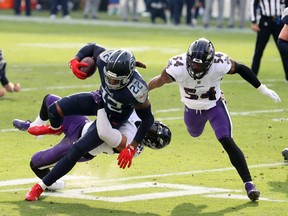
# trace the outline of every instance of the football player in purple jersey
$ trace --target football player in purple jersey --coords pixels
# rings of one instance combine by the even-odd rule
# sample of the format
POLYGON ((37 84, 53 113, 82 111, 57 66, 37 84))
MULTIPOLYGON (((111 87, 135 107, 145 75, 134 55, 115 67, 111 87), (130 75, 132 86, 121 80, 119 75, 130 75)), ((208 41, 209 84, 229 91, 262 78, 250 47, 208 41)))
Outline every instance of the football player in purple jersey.
MULTIPOLYGON (((141 120, 141 123, 137 130, 135 137, 129 145, 121 151, 118 157, 118 164, 121 168, 130 167, 132 163, 132 159, 135 153, 136 148, 148 132, 154 121, 154 117, 151 111, 151 105, 148 96, 148 86, 136 69, 136 61, 133 53, 126 49, 108 50, 95 44, 90 43, 80 49, 76 55, 70 62, 70 67, 75 75, 79 78, 85 79, 87 75, 79 70, 79 68, 88 64, 80 62, 82 58, 89 56, 96 59, 96 64, 101 80, 101 85, 100 89, 104 104, 104 108, 108 116, 109 121, 114 129, 119 129, 122 124, 126 122, 134 110, 141 120)), ((51 126, 44 125, 31 127, 28 129, 30 133, 35 135, 52 134, 61 134, 64 129, 62 124, 64 116, 75 115, 97 115, 97 111, 100 107, 95 98, 95 94, 93 93, 79 93, 62 98, 54 103, 48 108, 49 118, 51 126)), ((33 186, 26 195, 26 200, 31 201, 36 201, 46 187, 50 186, 59 179, 70 171, 79 159, 88 152, 97 147, 103 142, 97 132, 96 124, 91 124, 85 135, 72 146, 68 152, 44 178, 40 183, 33 186)))
MULTIPOLYGON (((30 162, 30 166, 33 172, 42 180, 50 171, 50 168, 54 167, 55 163, 59 161, 68 151, 75 142, 82 137, 93 122, 89 120, 86 116, 74 115, 64 117, 63 122, 64 131, 63 132, 65 135, 59 143, 48 149, 42 150, 33 155, 30 162)), ((82 162, 90 160, 101 153, 105 153, 111 155, 115 153, 118 153, 128 145, 132 140, 137 130, 137 126, 140 122, 134 111, 127 121, 117 130, 112 128, 104 108, 98 110, 97 115, 97 120, 96 124, 99 136, 105 143, 102 144, 84 155, 78 162, 82 162), (111 145, 116 146, 112 149, 111 145)), ((145 146, 154 149, 161 149, 167 146, 171 140, 171 132, 169 128, 159 121, 155 121, 148 133, 141 142, 134 157, 139 155, 145 146)), ((48 107, 61 98, 57 95, 49 94, 44 97, 39 114, 33 122, 16 119, 13 120, 13 126, 18 129, 26 132, 30 126, 31 127, 38 125, 45 125, 49 119, 48 114, 48 107)), ((50 190, 56 190, 63 189, 65 185, 63 181, 59 180, 47 188, 50 190)), ((102 100, 101 95, 99 95, 98 102, 99 104, 102 100)))
POLYGON ((268 88, 260 82, 252 71, 245 65, 230 58, 226 54, 219 52, 215 52, 212 42, 204 38, 200 38, 192 43, 189 47, 187 52, 173 57, 169 61, 168 65, 164 68, 161 74, 151 79, 148 84, 149 90, 155 89, 167 83, 177 82, 180 90, 181 100, 185 105, 184 114, 184 120, 189 134, 193 137, 197 137, 201 135, 205 127, 206 122, 209 121, 219 142, 220 142, 227 153, 233 166, 235 167, 244 183, 248 197, 253 201, 259 200, 260 193, 254 186, 244 155, 234 141, 232 134, 232 122, 225 102, 221 98, 221 94, 220 83, 225 74, 238 74, 261 93, 271 98, 276 102, 280 102, 279 96, 272 90, 268 88))

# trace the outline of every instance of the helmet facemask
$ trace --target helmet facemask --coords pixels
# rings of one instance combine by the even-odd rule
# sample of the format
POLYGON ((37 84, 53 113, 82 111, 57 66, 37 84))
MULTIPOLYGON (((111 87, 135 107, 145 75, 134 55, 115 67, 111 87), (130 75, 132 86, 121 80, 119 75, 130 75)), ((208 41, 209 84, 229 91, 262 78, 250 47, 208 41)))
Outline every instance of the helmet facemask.
POLYGON ((130 51, 121 49, 122 50, 117 50, 112 53, 107 62, 107 66, 104 69, 105 78, 105 82, 108 88, 113 90, 117 90, 122 88, 126 86, 129 82, 132 75, 135 70, 135 67, 136 63, 134 55, 130 51))
POLYGON ((152 149, 157 150, 161 149, 169 145, 172 135, 171 130, 165 125, 161 122, 157 121, 155 121, 147 134, 140 143, 143 144, 143 145, 152 149))
POLYGON ((131 72, 129 76, 116 76, 118 75, 110 71, 104 70, 105 76, 105 82, 109 89, 116 90, 120 89, 126 86, 130 80, 132 74, 131 72))
POLYGON ((200 79, 204 77, 207 73, 213 62, 215 52, 213 44, 208 40, 203 38, 202 38, 198 40, 197 40, 191 44, 187 52, 186 59, 186 64, 187 70, 190 76, 195 79, 200 79))

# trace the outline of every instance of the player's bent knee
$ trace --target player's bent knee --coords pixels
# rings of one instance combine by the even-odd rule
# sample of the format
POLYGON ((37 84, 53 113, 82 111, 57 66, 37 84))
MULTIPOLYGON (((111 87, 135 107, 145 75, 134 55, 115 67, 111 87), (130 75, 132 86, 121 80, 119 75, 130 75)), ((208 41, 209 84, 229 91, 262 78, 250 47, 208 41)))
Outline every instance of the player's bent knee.
POLYGON ((40 169, 39 168, 39 167, 34 164, 33 165, 33 160, 31 160, 30 163, 30 167, 32 171, 36 174, 37 174, 40 169))
POLYGON ((54 102, 53 104, 49 106, 48 111, 50 119, 51 117, 54 118, 59 116, 56 106, 56 105, 54 102))
POLYGON ((35 167, 32 160, 32 158, 30 162, 30 167, 32 170, 37 169, 36 165, 35 167))
POLYGON ((200 132, 196 132, 194 131, 188 130, 189 134, 193 137, 199 137, 200 136, 202 132, 198 133, 200 132))

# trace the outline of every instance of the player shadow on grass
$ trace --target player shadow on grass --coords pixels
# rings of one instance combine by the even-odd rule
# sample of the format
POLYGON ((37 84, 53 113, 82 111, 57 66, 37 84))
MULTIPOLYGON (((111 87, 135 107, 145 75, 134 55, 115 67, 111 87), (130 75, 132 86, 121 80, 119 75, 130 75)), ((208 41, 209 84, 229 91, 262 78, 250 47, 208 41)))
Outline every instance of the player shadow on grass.
POLYGON ((204 212, 202 211, 209 207, 207 206, 209 205, 197 205, 199 206, 189 203, 184 203, 177 206, 172 210, 171 215, 172 216, 180 216, 178 215, 185 216, 223 216, 227 214, 228 213, 235 213, 240 210, 245 208, 256 207, 258 206, 258 202, 253 203, 249 201, 248 201, 245 203, 237 206, 233 206, 217 211, 204 212))
MULTIPOLYGON (((1 205, 5 206, 5 203, 9 208, 13 209, 13 212, 6 212, 6 214, 4 209, 4 215, 14 215, 16 211, 17 213, 16 215, 25 216, 55 215, 53 216, 60 215, 79 216, 83 215, 88 216, 93 216, 97 215, 99 216, 103 215, 132 216, 161 216, 157 214, 147 213, 139 213, 133 212, 133 210, 129 211, 125 211, 119 210, 109 209, 109 204, 107 209, 102 208, 92 207, 88 205, 79 203, 69 203, 69 200, 63 198, 63 202, 68 201, 68 203, 64 203, 49 201, 43 201, 44 200, 33 202, 28 202, 23 200, 19 201, 11 201, 1 202, 1 205), (11 205, 15 205, 15 207, 11 207, 11 205)), ((113 203, 110 205, 116 205, 120 207, 121 203, 113 203)), ((131 209, 135 208, 135 205, 131 205, 131 209)), ((97 201, 95 201, 95 205, 97 206, 97 201)), ((84 200, 80 202, 85 202, 84 200)))
POLYGON ((288 196, 288 175, 287 173, 286 179, 287 180, 283 182, 277 181, 270 181, 269 183, 270 188, 271 186, 271 191, 279 193, 283 193, 286 194, 287 198, 288 196))

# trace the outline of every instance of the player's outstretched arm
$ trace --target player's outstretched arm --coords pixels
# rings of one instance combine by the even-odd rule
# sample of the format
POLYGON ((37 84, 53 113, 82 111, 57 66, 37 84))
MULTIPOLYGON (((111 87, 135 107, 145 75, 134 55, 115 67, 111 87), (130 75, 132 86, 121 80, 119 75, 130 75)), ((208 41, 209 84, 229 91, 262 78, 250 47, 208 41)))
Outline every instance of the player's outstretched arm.
POLYGON ((148 86, 149 91, 155 88, 158 88, 164 85, 164 84, 173 82, 173 80, 168 74, 166 71, 166 68, 164 68, 161 74, 156 76, 156 77, 153 78, 149 81, 148 86))
POLYGON ((261 83, 251 69, 249 68, 245 65, 232 59, 231 58, 231 63, 232 65, 230 71, 229 70, 228 74, 233 74, 237 73, 244 79, 248 82, 260 92, 260 93, 265 95, 269 97, 276 103, 281 102, 281 100, 277 93, 274 91, 268 88, 263 84, 261 84, 261 83))
POLYGON ((260 92, 260 93, 269 97, 276 103, 281 102, 281 100, 277 93, 274 91, 266 87, 266 85, 262 84, 256 89, 260 92))

